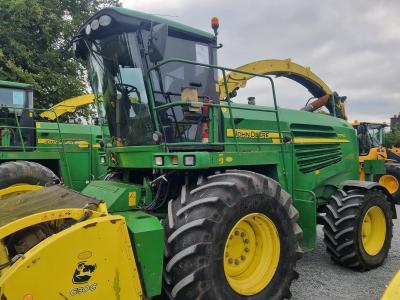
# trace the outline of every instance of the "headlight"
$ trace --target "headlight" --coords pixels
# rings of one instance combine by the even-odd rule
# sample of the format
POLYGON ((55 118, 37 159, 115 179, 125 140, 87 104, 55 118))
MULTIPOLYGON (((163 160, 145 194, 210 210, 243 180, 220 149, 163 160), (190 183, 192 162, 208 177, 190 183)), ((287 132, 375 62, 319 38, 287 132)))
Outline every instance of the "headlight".
POLYGON ((104 15, 99 18, 99 23, 100 25, 105 27, 106 26, 110 25, 112 21, 112 18, 111 17, 107 15, 104 15))
POLYGON ((161 133, 157 132, 153 132, 152 137, 154 142, 158 144, 159 142, 160 144, 161 138, 161 133))
POLYGON ((164 165, 163 164, 163 157, 161 156, 156 156, 155 159, 155 165, 160 166, 164 165))
POLYGON ((195 156, 189 155, 191 156, 185 156, 184 159, 184 165, 187 166, 194 166, 195 164, 195 156))
POLYGON ((85 31, 86 35, 90 35, 92 28, 91 30, 91 26, 92 25, 88 24, 85 29, 85 31))
POLYGON ((90 26, 92 30, 97 30, 99 27, 99 21, 98 19, 94 19, 91 23, 90 26))

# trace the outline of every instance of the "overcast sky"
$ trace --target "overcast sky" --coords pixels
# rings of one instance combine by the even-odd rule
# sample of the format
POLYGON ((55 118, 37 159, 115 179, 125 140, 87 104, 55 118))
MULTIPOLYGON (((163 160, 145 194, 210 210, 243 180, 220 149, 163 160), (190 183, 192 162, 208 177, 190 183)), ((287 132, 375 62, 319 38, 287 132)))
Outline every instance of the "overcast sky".
MULTIPOLYGON (((155 14, 201 29, 211 32, 210 17, 217 16, 220 21, 219 40, 224 46, 219 52, 219 64, 228 67, 237 67, 255 60, 266 59, 284 59, 289 58, 301 65, 308 66, 334 90, 348 97, 347 112, 350 120, 383 121, 389 122, 390 117, 400 112, 400 0, 261 0, 255 1, 247 0, 199 0, 122 0, 124 7, 155 14)), ((277 90, 279 105, 285 107, 302 107, 309 96, 308 91, 286 79, 277 79, 277 90)), ((260 87, 253 84, 255 89, 260 87)))

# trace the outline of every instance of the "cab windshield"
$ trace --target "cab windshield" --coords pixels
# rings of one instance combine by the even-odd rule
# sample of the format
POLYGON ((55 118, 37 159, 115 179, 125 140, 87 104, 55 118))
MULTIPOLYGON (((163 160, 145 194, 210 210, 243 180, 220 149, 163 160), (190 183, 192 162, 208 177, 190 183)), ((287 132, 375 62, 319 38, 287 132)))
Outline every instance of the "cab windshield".
POLYGON ((108 126, 112 137, 114 146, 145 145, 154 143, 152 139, 152 134, 154 131, 151 119, 146 91, 143 78, 142 68, 136 36, 136 33, 123 33, 119 35, 113 35, 100 40, 93 41, 87 46, 91 48, 89 62, 90 62, 89 79, 97 99, 100 117, 103 122, 108 122, 108 126))
POLYGON ((15 115, 20 116, 25 108, 33 108, 32 90, 19 89, 15 88, 7 87, 0 87, 0 113, 2 118, 6 116, 9 118, 14 119, 15 115))
POLYGON ((372 147, 378 147, 383 144, 383 129, 382 125, 378 125, 372 125, 368 126, 368 131, 369 135, 371 138, 372 147))
MULTIPOLYGON (((148 50, 149 31, 144 29, 137 29, 136 31, 110 35, 96 40, 85 40, 90 62, 89 77, 93 90, 97 97, 101 120, 108 123, 114 146, 144 145, 153 143, 154 123, 151 118, 149 101, 144 82, 145 72, 156 64, 149 61, 146 54, 148 50)), ((150 72, 151 90, 155 106, 167 104, 182 100, 183 91, 195 94, 194 101, 203 102, 210 99, 218 102, 218 96, 216 89, 217 73, 213 69, 182 63, 169 63, 150 72)), ((196 142, 201 141, 201 129, 200 124, 203 117, 200 111, 191 111, 187 105, 178 105, 157 110, 156 114, 164 141, 168 143, 187 142, 196 142)), ((216 54, 215 49, 206 43, 175 35, 168 36, 164 60, 176 58, 208 64, 216 63, 214 59, 216 54)))
POLYGON ((0 87, 0 106, 5 107, 3 106, 9 107, 24 108, 28 108, 29 104, 29 103, 26 90, 17 89, 2 87, 0 87))

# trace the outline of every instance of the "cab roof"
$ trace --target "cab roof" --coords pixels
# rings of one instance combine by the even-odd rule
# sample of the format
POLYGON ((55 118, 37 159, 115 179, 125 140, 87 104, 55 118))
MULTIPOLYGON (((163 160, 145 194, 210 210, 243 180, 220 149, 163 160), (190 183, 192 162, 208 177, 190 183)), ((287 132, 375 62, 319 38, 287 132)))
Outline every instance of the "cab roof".
POLYGON ((117 7, 109 7, 101 10, 94 15, 80 28, 79 33, 84 33, 85 27, 93 20, 103 15, 108 15, 113 18, 113 20, 120 24, 122 26, 130 25, 136 27, 138 27, 142 22, 147 23, 153 22, 157 24, 165 24, 169 26, 170 30, 175 31, 202 39, 211 40, 215 38, 213 34, 188 26, 181 23, 177 22, 154 15, 133 10, 125 8, 117 7))
POLYGON ((0 87, 10 88, 27 89, 33 89, 32 85, 23 83, 8 81, 4 81, 0 80, 0 87))

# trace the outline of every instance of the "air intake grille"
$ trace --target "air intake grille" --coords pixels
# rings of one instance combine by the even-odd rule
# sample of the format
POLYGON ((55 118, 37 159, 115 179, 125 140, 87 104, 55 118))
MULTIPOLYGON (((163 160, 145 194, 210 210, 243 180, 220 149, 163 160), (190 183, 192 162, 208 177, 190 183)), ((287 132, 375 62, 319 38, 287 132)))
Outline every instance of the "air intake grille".
POLYGON ((294 150, 295 148, 295 154, 300 171, 306 173, 321 169, 341 161, 342 155, 340 143, 334 141, 337 137, 337 136, 333 128, 328 126, 319 126, 304 124, 292 124, 291 127, 292 133, 295 139, 300 140, 304 139, 306 142, 295 143, 294 150), (332 139, 332 143, 328 141, 332 139))
POLYGON ((342 157, 341 151, 340 144, 335 144, 307 145, 302 144, 298 145, 295 145, 295 152, 297 160, 298 165, 301 172, 308 173, 323 168, 341 161, 342 157))

